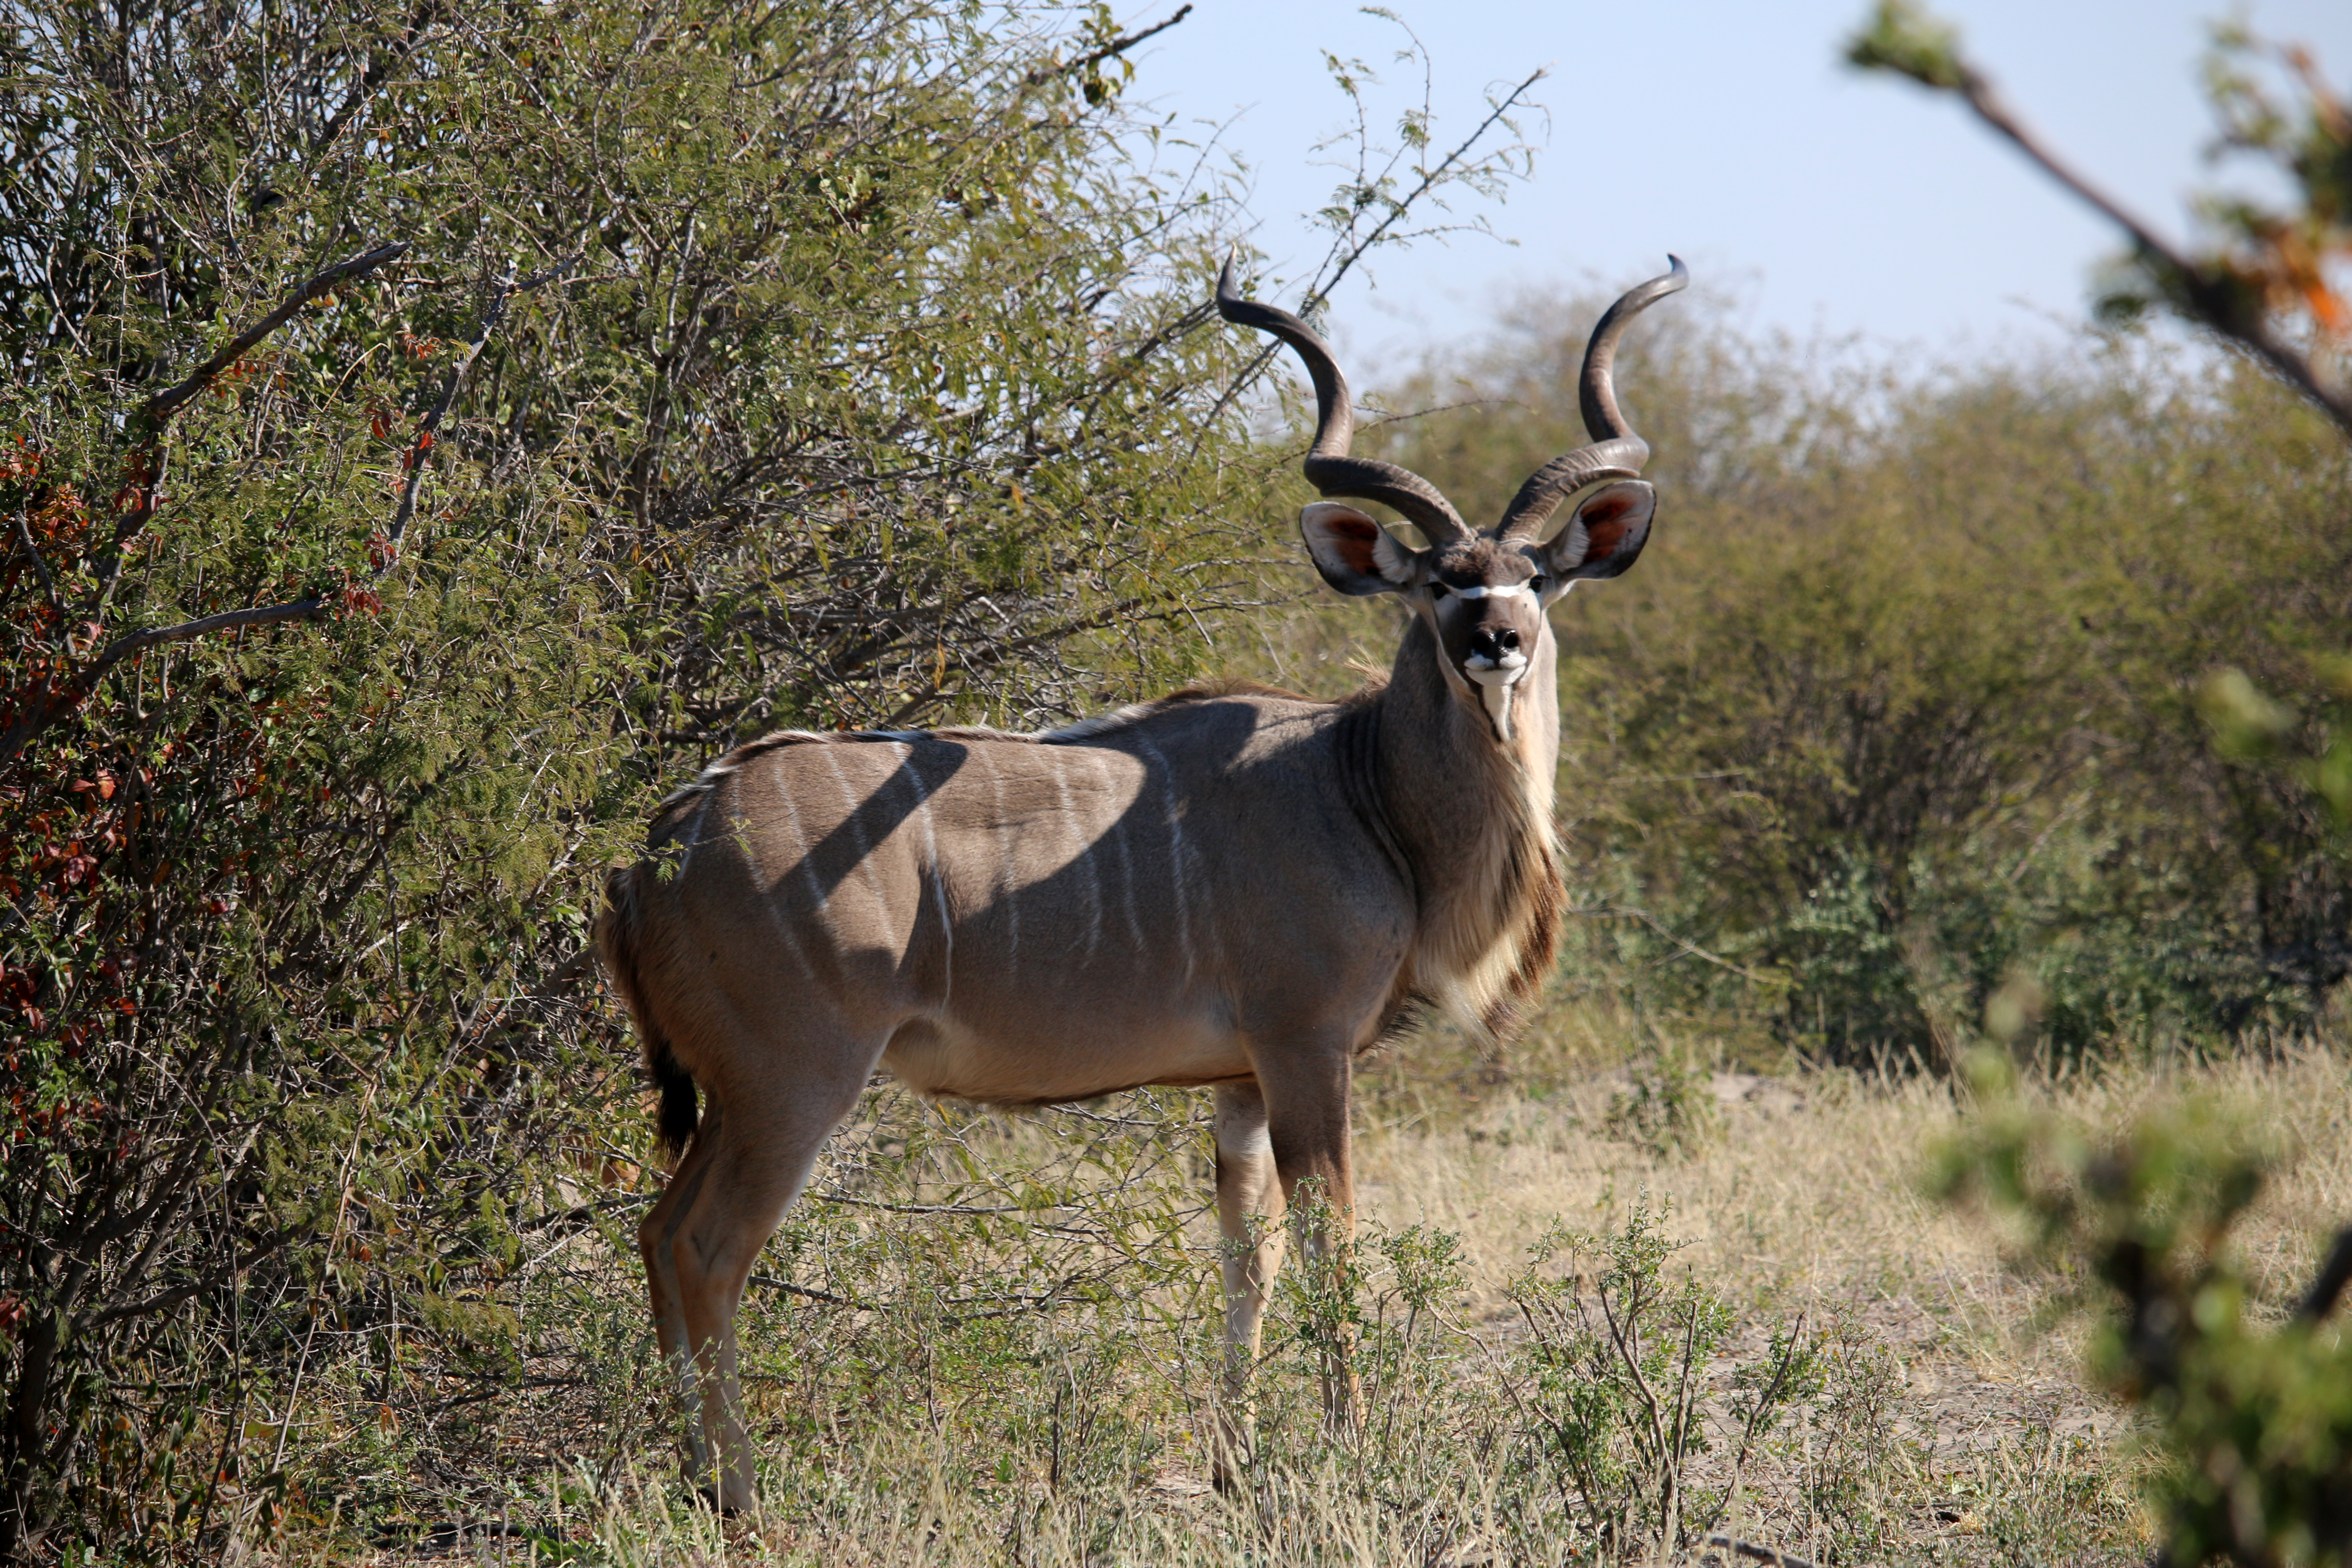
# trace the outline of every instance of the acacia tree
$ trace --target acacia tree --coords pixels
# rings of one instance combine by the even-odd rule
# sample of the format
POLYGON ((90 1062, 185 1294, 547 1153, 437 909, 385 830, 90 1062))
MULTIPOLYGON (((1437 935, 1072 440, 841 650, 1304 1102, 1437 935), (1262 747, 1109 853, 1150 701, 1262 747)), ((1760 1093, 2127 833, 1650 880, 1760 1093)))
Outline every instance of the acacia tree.
MULTIPOLYGON (((879 0, 657 0, 651 7, 57 1, 12 11, 0 37, 0 286, 9 374, 0 388, 0 1089, 9 1132, 0 1188, 0 1557, 37 1559, 85 1539, 157 1556, 266 1525, 286 1494, 289 1435, 323 1382, 362 1390, 387 1424, 497 1394, 518 1377, 505 1282, 518 1253, 609 1211, 636 1142, 605 1131, 638 1089, 582 954, 595 868, 624 848, 661 782, 764 728, 1058 717, 1178 677, 1204 656, 1202 630, 1245 595, 1276 464, 1247 446, 1245 342, 1205 326, 1223 190, 1201 167, 1158 165, 1119 107, 1129 47, 1106 11, 879 0)), ((1465 146, 1412 196, 1493 171, 1465 146)))

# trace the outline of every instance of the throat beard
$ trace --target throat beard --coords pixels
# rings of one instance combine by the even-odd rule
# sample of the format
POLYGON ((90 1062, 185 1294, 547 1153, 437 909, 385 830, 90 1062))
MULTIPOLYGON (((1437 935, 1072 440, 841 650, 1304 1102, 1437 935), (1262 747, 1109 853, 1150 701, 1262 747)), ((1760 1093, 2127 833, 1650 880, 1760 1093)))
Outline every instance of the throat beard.
POLYGON ((1498 740, 1507 746, 1514 740, 1513 716, 1513 700, 1517 682, 1512 681, 1481 685, 1481 697, 1498 740))

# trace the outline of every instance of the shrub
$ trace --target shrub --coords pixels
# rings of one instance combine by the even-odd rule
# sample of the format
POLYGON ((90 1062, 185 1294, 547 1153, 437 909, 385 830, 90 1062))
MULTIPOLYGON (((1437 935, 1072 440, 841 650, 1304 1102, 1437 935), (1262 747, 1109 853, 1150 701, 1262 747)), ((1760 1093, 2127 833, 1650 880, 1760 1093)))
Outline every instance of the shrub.
POLYGON ((59 4, 0 33, 0 272, 10 306, 0 402, 0 994, 5 1049, 0 1557, 213 1552, 294 1515, 397 1517, 406 1484, 460 1490, 450 1455, 500 1430, 461 1421, 544 1375, 594 1381, 589 1354, 558 1354, 516 1281, 551 1249, 628 1210, 645 1155, 627 1053, 582 953, 596 870, 630 842, 655 792, 723 745, 776 724, 909 723, 951 712, 1018 723, 1141 692, 1198 661, 1194 620, 1221 604, 1266 480, 1220 407, 1251 346, 1202 324, 1215 193, 1128 159, 1108 18, 909 4, 529 8, 205 7, 148 0, 124 9, 59 4))
POLYGON ((2015 1091, 2012 1068, 1990 1050, 1970 1059, 1971 1079, 1984 1104, 1973 1125, 1942 1152, 1935 1184, 1948 1198, 1979 1200, 2025 1224, 2032 1259, 2082 1279, 2076 1300, 2097 1321, 2090 1369, 2109 1392, 2147 1413, 2150 1441, 2165 1460, 2151 1495, 2161 1523, 2160 1561, 2340 1563, 2352 1557, 2352 1342, 2326 1321, 2352 1276, 2352 1229, 2339 1235, 2317 1278, 2284 1322, 2265 1322, 2230 1242, 2231 1229, 2259 1194, 2274 1155, 2254 1120, 2207 1100, 2175 1103, 2100 1135, 2032 1109, 2015 1091))

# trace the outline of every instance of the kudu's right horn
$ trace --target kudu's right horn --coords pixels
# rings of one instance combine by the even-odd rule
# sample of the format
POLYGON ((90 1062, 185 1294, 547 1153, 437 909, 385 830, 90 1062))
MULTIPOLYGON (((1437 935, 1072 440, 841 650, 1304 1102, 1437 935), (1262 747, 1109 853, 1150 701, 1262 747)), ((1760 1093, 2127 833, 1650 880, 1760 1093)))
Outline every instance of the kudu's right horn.
POLYGON ((1217 280, 1216 305, 1224 320, 1266 331, 1292 346, 1307 367, 1315 386, 1318 407, 1318 432, 1302 467, 1306 478, 1323 496, 1367 499, 1390 506, 1417 526, 1432 545, 1470 538, 1474 534, 1450 502, 1429 481, 1399 466, 1380 460, 1350 457, 1353 418, 1349 390, 1328 345, 1296 314, 1241 297, 1237 288, 1234 258, 1229 256, 1217 280))

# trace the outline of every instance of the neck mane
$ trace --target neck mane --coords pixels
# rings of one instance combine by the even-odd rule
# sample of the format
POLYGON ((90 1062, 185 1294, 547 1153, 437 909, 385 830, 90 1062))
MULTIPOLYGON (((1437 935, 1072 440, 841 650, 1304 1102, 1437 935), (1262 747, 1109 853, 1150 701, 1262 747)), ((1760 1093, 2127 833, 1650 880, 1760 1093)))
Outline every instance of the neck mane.
POLYGON ((1408 994, 1439 1006, 1470 1031, 1499 1042, 1516 1032, 1552 963, 1565 892, 1556 865, 1551 805, 1559 742, 1553 640, 1545 634, 1517 691, 1513 742, 1498 742, 1486 716, 1456 700, 1445 681, 1434 637, 1423 618, 1412 618, 1385 687, 1379 694, 1373 785, 1384 819, 1411 870, 1419 906, 1417 932, 1403 980, 1408 994))

